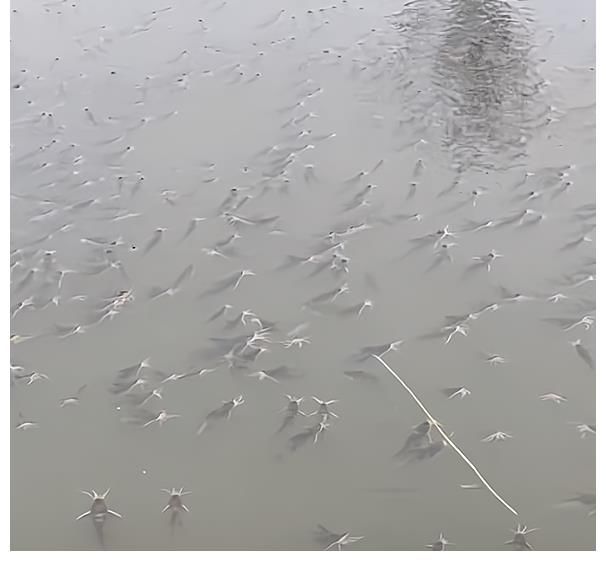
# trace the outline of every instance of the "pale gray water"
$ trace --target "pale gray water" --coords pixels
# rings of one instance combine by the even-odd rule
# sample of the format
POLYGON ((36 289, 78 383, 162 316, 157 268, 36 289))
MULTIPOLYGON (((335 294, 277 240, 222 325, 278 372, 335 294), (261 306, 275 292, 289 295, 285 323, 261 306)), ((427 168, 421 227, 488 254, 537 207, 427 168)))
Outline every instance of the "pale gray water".
MULTIPOLYGON (((595 23, 593 2, 531 1, 296 2, 190 1, 162 2, 12 2, 12 55, 11 308, 33 297, 11 320, 11 334, 45 336, 11 344, 11 364, 25 368, 11 375, 11 542, 14 549, 98 549, 91 518, 75 521, 91 504, 81 490, 111 491, 106 504, 124 517, 108 519, 104 530, 107 549, 322 549, 329 544, 313 541, 317 524, 365 538, 345 549, 420 550, 443 534, 461 550, 502 550, 518 523, 538 529, 527 536, 537 550, 594 550, 596 522, 589 505, 561 505, 563 500, 595 491, 595 435, 581 436, 576 425, 595 425, 595 374, 570 343, 579 338, 595 360, 595 23), (478 481, 452 450, 401 467, 392 459, 423 415, 396 381, 373 359, 360 364, 351 357, 363 347, 404 340, 386 357, 490 482, 521 515, 515 517, 485 491, 460 488, 478 481), (145 359, 167 376, 205 367, 218 369, 204 376, 168 382, 143 408, 181 416, 146 428, 123 422, 134 408, 110 392, 119 370, 145 359), (258 323, 223 328, 248 308, 270 329, 269 340, 254 344, 269 349, 245 369, 229 368, 210 340, 255 332, 258 323), (302 416, 278 435, 287 394, 304 398, 302 411, 314 412, 312 396, 339 401, 330 407, 337 415, 317 440, 289 454, 288 439, 319 420, 302 416), (340 237, 349 272, 340 274, 327 267, 310 279, 318 260, 277 272, 289 255, 307 257, 330 245, 324 236, 365 222, 370 228, 340 237), (135 298, 99 323, 63 340, 53 330, 54 325, 90 324, 94 306, 124 288, 135 298), (280 218, 264 225, 229 224, 219 209, 233 186, 252 198, 232 212, 246 219, 280 218), (171 537, 164 488, 187 489, 182 525, 171 537), (229 419, 196 436, 206 414, 240 394, 245 399, 229 419), (464 321, 465 334, 419 339, 441 329, 447 316, 471 314, 492 303, 501 305, 464 321), (218 280, 246 267, 254 272, 233 289, 200 298, 218 280), (168 288, 190 263, 195 273, 174 296, 148 299, 152 287, 168 288), (298 378, 259 381, 248 374, 285 365, 299 372, 298 378), (238 231, 229 260, 201 252, 238 231), (346 283, 350 290, 313 311, 305 303, 346 283), (428 245, 403 258, 416 239, 447 227, 455 235, 428 240, 428 245), (280 345, 299 323, 309 323, 301 348, 280 345), (493 249, 504 257, 463 277, 463 270, 493 249), (374 303, 357 317, 334 314, 367 299, 374 303), (360 369, 377 376, 377 381, 347 379, 343 371, 360 369), (500 287, 529 296, 529 300, 503 303, 500 287), (472 394, 448 400, 440 389, 465 386, 472 394), (122 239, 117 246, 93 246, 82 238, 122 239), (167 228, 158 244, 142 254, 157 227, 167 228), (430 270, 443 243, 452 257, 430 270), (226 302, 233 310, 209 324, 207 319, 226 302), (352 184, 343 183, 382 160, 384 164, 352 184), (507 221, 472 233, 470 222, 507 221), (59 406, 85 383, 76 406, 59 406), (493 442, 481 441, 499 430, 513 437, 493 442), (559 404, 538 398, 550 392, 567 398, 559 404), (192 217, 206 218, 182 241, 192 217), (56 270, 73 270, 57 288, 56 270), (368 184, 377 185, 364 199, 353 199, 368 184), (506 362, 489 365, 484 357, 496 354, 506 362), (27 431, 16 429, 24 420, 38 423, 27 431), (27 384, 32 371, 49 376, 27 384), (544 318, 571 318, 558 326, 544 318)), ((149 373, 150 389, 162 378, 149 373)))

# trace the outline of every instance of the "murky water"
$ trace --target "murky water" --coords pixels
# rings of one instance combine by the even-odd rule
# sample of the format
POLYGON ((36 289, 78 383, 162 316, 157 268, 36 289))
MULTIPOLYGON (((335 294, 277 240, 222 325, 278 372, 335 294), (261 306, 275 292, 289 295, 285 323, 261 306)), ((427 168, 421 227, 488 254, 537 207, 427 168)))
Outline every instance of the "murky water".
POLYGON ((11 481, 12 549, 99 549, 91 516, 75 521, 92 503, 80 490, 110 491, 106 506, 123 517, 107 515, 103 531, 107 549, 323 549, 347 532, 359 540, 343 549, 418 550, 444 536, 459 550, 510 549, 517 524, 535 529, 526 538, 538 550, 587 550, 596 547, 592 502, 566 501, 595 490, 595 43, 593 2, 443 0, 306 2, 190 1, 177 2, 12 2, 11 330, 11 481), (493 487, 520 515, 515 517, 484 488, 465 487, 480 482, 449 446, 440 451, 438 429, 425 436, 398 459, 393 457, 425 415, 384 367, 361 348, 402 341, 382 358, 401 375, 493 487), (167 490, 184 488, 187 509, 171 533, 167 490), (287 395, 303 398, 299 413, 283 428, 287 395), (207 415, 241 394, 243 402, 229 413, 207 415), (313 398, 332 402, 324 415, 313 398), (317 537, 319 523, 335 534, 317 537), (210 321, 225 303, 232 307, 210 321))

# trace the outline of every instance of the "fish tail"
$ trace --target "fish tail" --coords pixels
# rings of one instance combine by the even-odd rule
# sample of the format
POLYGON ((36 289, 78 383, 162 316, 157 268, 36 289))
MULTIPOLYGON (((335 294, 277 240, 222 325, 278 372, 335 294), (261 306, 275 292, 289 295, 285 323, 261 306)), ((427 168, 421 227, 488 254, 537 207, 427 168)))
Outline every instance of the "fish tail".
POLYGON ((101 523, 96 522, 94 523, 97 537, 100 548, 104 550, 106 547, 104 539, 103 528, 103 524, 101 523))
POLYGON ((171 530, 171 536, 174 536, 175 530, 176 525, 179 523, 179 513, 175 510, 173 510, 171 514, 170 522, 171 530))

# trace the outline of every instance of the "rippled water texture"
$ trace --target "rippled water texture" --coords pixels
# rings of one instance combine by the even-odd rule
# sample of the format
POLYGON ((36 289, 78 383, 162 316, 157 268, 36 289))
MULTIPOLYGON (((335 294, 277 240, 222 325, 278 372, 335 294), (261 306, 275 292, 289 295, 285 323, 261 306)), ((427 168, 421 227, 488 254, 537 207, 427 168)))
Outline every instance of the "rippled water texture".
POLYGON ((13 549, 192 549, 343 550, 502 549, 587 550, 595 548, 595 26, 592 1, 453 0, 293 2, 235 0, 22 2, 13 2, 11 56, 11 536, 13 549), (379 355, 400 376, 518 517, 489 493, 391 374, 373 355, 379 355))

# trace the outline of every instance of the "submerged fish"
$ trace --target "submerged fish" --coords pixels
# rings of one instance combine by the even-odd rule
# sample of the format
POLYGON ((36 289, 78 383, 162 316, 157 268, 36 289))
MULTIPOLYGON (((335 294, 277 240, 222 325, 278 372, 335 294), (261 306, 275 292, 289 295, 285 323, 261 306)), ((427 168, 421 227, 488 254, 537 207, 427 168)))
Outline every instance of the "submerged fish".
POLYGON ((108 508, 105 501, 111 489, 107 489, 101 496, 94 489, 90 492, 84 490, 81 492, 89 496, 93 501, 89 510, 83 513, 75 519, 79 520, 90 516, 92 519, 100 546, 104 549, 105 546, 103 530, 108 514, 118 518, 122 518, 122 515, 108 508))
POLYGON ((171 490, 165 489, 161 490, 169 494, 169 499, 167 504, 163 510, 163 513, 170 510, 170 517, 171 535, 174 534, 174 530, 177 525, 182 526, 181 516, 182 512, 189 512, 188 507, 183 503, 182 498, 183 496, 191 494, 191 492, 185 492, 183 488, 178 489, 172 488, 171 490))
POLYGON ((428 421, 424 421, 415 427, 412 432, 407 438, 404 445, 394 456, 395 458, 404 459, 415 449, 424 447, 432 443, 429 433, 431 428, 431 423, 428 421))

